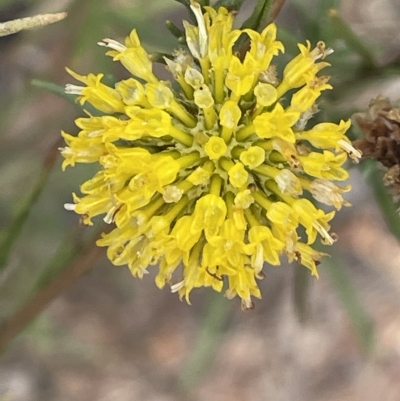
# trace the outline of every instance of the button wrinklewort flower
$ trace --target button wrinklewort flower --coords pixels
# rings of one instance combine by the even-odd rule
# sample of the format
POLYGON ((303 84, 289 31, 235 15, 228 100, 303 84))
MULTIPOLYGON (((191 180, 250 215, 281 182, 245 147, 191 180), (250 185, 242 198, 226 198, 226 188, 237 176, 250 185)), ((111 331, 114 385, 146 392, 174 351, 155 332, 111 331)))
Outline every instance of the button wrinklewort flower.
POLYGON ((64 158, 63 168, 76 163, 99 163, 99 171, 81 186, 82 197, 73 194, 74 204, 66 204, 66 208, 80 214, 85 224, 92 225, 92 218, 100 214, 114 228, 96 243, 107 248, 107 255, 114 265, 127 265, 134 276, 142 277, 150 266, 157 266, 156 285, 161 288, 167 284, 189 302, 189 294, 193 288, 210 286, 218 292, 226 286, 225 297, 241 297, 243 309, 253 307, 252 297, 262 297, 257 280, 263 278, 263 264, 280 265, 280 254, 286 254, 289 262, 296 260, 317 276, 317 266, 324 255, 311 247, 319 237, 322 243, 331 245, 336 237, 328 232, 335 211, 327 213, 315 206, 305 195, 337 209, 349 204, 341 197, 351 186, 340 187, 331 182, 346 180, 349 174, 343 167, 348 155, 356 161, 361 156, 345 135, 351 121, 320 123, 307 130, 308 120, 318 111, 315 102, 323 90, 331 89, 326 76, 317 76, 318 72, 329 64, 322 60, 333 51, 320 42, 315 46, 299 44, 300 53, 285 66, 281 79, 277 75, 273 57, 284 51, 282 43, 276 40, 276 25, 270 24, 260 33, 250 29, 233 29, 234 15, 222 7, 217 10, 206 6, 204 15, 199 4, 192 1, 191 6, 198 26, 183 22, 189 51, 179 50, 164 61, 175 82, 163 81, 154 76, 152 62, 134 29, 123 44, 107 38, 98 44, 111 49, 107 54, 120 63, 134 76, 109 87, 102 82, 103 74, 83 76, 68 72, 85 86, 67 85, 66 92, 78 95, 81 104, 88 102, 104 114, 76 119, 76 124, 81 130, 76 137, 63 132, 67 146, 60 150, 64 158), (247 35, 251 46, 242 57, 235 47, 241 35, 247 35))

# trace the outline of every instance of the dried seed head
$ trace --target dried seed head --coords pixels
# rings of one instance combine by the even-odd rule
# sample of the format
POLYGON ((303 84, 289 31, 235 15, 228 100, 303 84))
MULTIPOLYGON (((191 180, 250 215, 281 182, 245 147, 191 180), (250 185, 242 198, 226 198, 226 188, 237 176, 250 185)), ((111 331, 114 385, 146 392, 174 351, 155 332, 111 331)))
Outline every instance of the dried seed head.
POLYGON ((354 146, 360 149, 363 154, 363 158, 376 158, 387 170, 383 179, 385 185, 391 187, 391 191, 396 203, 400 198, 400 108, 394 106, 389 99, 379 95, 376 99, 371 100, 368 110, 363 113, 359 113, 355 115, 355 119, 363 133, 365 138, 354 141, 354 146))

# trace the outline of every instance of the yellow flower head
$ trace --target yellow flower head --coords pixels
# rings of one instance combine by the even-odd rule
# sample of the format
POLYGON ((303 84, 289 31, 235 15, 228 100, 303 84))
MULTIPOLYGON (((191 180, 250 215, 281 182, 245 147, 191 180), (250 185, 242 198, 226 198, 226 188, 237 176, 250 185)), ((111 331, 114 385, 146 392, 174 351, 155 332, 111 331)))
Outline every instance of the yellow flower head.
POLYGON ((335 236, 328 233, 334 212, 326 213, 301 196, 306 195, 337 209, 349 204, 341 197, 350 187, 339 188, 332 181, 348 179, 348 172, 342 167, 349 154, 355 161, 361 155, 344 135, 351 122, 321 123, 306 130, 307 122, 317 110, 315 102, 323 90, 330 89, 327 77, 318 77, 317 73, 328 64, 323 59, 332 52, 320 41, 314 49, 309 42, 299 45, 300 53, 287 64, 280 79, 271 60, 284 50, 282 43, 276 40, 276 25, 270 24, 261 32, 233 29, 233 14, 222 7, 217 10, 206 6, 204 15, 199 4, 192 0, 191 7, 197 21, 197 26, 184 22, 188 51, 180 50, 164 61, 177 84, 160 80, 153 74, 153 64, 134 30, 123 44, 107 38, 99 44, 111 49, 108 54, 121 63, 133 76, 111 87, 102 82, 103 74, 83 76, 69 72, 85 86, 67 85, 67 92, 76 94, 81 104, 89 103, 104 114, 76 119, 76 124, 81 130, 77 136, 63 133, 67 146, 60 150, 64 158, 63 167, 77 163, 98 163, 99 169, 96 175, 81 186, 82 197, 74 196, 74 204, 67 204, 66 208, 81 214, 86 224, 92 224, 92 218, 99 215, 115 227, 98 241, 98 245, 108 247, 107 257, 116 265, 128 265, 134 276, 143 277, 150 265, 158 268, 156 283, 161 289, 166 283, 188 301, 192 288, 210 286, 218 292, 225 288, 227 298, 239 295, 243 308, 252 308, 252 297, 262 297, 258 286, 264 263, 279 265, 281 254, 286 254, 289 261, 296 260, 310 269, 312 275, 317 276, 317 265, 323 255, 311 247, 318 237, 324 244, 333 244, 335 236), (242 56, 234 46, 243 34, 250 42, 249 50, 242 56))

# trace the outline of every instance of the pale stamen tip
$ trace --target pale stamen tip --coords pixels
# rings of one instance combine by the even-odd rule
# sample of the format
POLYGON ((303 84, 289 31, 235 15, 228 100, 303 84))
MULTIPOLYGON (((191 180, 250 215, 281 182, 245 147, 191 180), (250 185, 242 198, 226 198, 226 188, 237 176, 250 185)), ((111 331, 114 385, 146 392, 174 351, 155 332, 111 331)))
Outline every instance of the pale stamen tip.
POLYGON ((76 204, 69 203, 65 203, 64 205, 64 209, 68 211, 75 211, 76 207, 76 204))

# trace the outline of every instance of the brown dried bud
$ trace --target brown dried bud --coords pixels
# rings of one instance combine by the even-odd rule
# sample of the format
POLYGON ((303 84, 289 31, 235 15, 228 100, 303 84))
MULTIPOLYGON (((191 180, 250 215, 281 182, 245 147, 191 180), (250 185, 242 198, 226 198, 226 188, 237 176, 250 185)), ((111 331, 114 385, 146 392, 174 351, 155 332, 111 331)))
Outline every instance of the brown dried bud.
POLYGON ((389 99, 379 96, 375 99, 371 100, 368 111, 364 113, 358 113, 354 116, 365 137, 365 138, 354 141, 353 145, 362 151, 363 158, 375 158, 387 168, 383 181, 386 186, 391 186, 395 201, 400 200, 400 109, 393 106, 389 99))
POLYGON ((389 168, 400 163, 400 111, 392 105, 389 99, 379 96, 378 98, 371 100, 368 111, 364 113, 359 113, 355 115, 356 120, 361 130, 363 131, 365 138, 354 141, 353 145, 361 150, 363 154, 363 158, 375 158, 380 161, 383 165, 389 168))

